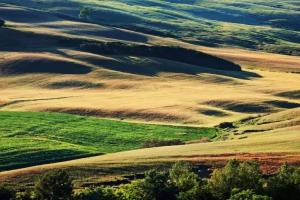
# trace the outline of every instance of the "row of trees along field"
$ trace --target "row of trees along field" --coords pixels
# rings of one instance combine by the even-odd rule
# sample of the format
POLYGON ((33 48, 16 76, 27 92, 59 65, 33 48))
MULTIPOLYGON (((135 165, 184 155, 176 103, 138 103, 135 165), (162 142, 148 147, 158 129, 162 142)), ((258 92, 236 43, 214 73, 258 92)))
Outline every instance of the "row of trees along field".
POLYGON ((40 177, 39 181, 37 182, 33 191, 16 192, 11 188, 4 186, 0 186, 0 199, 3 200, 228 200, 300 200, 300 169, 286 165, 281 166, 277 174, 267 177, 262 174, 259 164, 252 161, 240 162, 236 160, 231 160, 224 168, 215 170, 210 178, 206 179, 201 179, 197 174, 193 172, 192 167, 188 163, 182 162, 175 163, 168 171, 149 170, 144 179, 136 180, 129 184, 121 185, 117 187, 104 187, 88 188, 81 190, 73 190, 72 180, 66 171, 58 170, 48 172, 40 177))

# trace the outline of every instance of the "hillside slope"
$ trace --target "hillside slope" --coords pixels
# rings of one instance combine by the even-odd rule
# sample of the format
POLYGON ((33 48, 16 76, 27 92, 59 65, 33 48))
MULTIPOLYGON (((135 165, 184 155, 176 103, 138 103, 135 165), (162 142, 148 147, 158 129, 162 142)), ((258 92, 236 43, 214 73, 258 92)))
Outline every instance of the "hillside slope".
POLYGON ((210 0, 188 0, 184 1, 172 0, 165 1, 159 0, 110 0, 100 1, 92 0, 88 1, 78 0, 70 0, 62 2, 58 2, 54 0, 38 1, 29 0, 29 1, 5 0, 2 2, 14 3, 25 6, 33 7, 78 18, 79 12, 82 7, 90 7, 94 11, 88 16, 90 21, 102 24, 107 24, 139 31, 157 35, 174 37, 179 39, 197 44, 212 46, 219 45, 242 47, 280 53, 298 55, 300 54, 299 36, 300 26, 299 20, 300 15, 299 6, 295 1, 289 0, 230 0, 226 1, 210 0))

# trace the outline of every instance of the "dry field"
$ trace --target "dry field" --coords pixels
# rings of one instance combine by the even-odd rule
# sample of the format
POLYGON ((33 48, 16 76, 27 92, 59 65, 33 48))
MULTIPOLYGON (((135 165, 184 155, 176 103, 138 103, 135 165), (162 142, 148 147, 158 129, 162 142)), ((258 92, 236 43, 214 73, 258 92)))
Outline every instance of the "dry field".
MULTIPOLYGON (((243 72, 220 72, 203 69, 199 74, 193 75, 182 73, 172 73, 160 72, 154 76, 146 76, 115 71, 99 66, 95 70, 88 74, 68 74, 29 74, 2 76, 0 81, 1 95, 1 103, 1 110, 36 111, 54 111, 130 120, 138 120, 150 122, 179 123, 191 124, 201 126, 213 126, 225 121, 236 121, 251 116, 261 115, 298 107, 300 103, 299 98, 289 98, 299 94, 300 82, 300 75, 295 73, 273 72, 254 70, 243 72)), ((182 64, 170 61, 144 58, 126 58, 134 60, 134 66, 143 66, 160 65, 169 66, 182 64)), ((14 53, 18 63, 23 59, 33 59, 32 54, 14 53)), ((35 59, 55 57, 47 53, 39 53, 35 59)), ((101 61, 120 59, 126 66, 124 58, 100 57, 101 61)), ((64 52, 74 55, 86 55, 80 52, 64 50, 64 52)), ((56 56, 54 61, 66 59, 56 56)), ((10 56, 6 56, 5 60, 10 60, 10 56)))
POLYGON ((287 96, 279 96, 278 93, 287 92, 298 95, 300 86, 299 73, 284 73, 288 72, 300 72, 300 58, 238 49, 226 49, 210 48, 186 44, 169 38, 162 38, 104 26, 64 20, 39 11, 31 12, 25 9, 2 6, 0 17, 8 19, 8 28, 3 29, 0 34, 7 38, 1 41, 5 50, 0 53, 0 64, 3 74, 0 79, 1 97, 1 110, 51 111, 66 112, 130 120, 137 120, 153 122, 182 123, 200 126, 213 126, 225 121, 234 121, 247 117, 285 110, 291 108, 299 107, 299 98, 292 99, 287 96), (102 56, 71 49, 56 47, 55 37, 85 39, 96 41, 109 40, 156 44, 178 45, 196 49, 229 59, 242 65, 244 72, 233 72, 215 71, 207 69, 199 69, 197 74, 189 74, 184 70, 196 67, 163 59, 126 56, 102 56), (24 38, 16 47, 12 45, 15 41, 7 32, 18 35, 17 40, 24 38), (140 69, 152 71, 151 75, 142 73, 140 69), (180 68, 180 73, 171 72, 176 68, 180 68), (27 49, 31 46, 35 46, 34 50, 27 49))

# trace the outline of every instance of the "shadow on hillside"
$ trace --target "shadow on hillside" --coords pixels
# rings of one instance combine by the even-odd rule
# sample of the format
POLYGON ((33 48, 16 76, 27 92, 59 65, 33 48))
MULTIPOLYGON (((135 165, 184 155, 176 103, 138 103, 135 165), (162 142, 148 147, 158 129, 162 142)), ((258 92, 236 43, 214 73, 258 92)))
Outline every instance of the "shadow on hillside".
POLYGON ((49 13, 32 9, 27 8, 23 8, 11 5, 1 4, 0 2, 0 18, 1 18, 7 21, 11 21, 19 23, 43 23, 48 22, 59 21, 62 20, 49 13))
POLYGON ((295 99, 300 99, 300 90, 295 90, 291 91, 283 92, 275 94, 277 96, 286 98, 295 99))
POLYGON ((204 102, 204 104, 215 107, 224 109, 230 111, 242 113, 263 113, 272 112, 274 109, 270 104, 253 102, 232 101, 221 100, 214 100, 210 101, 204 102))
POLYGON ((6 153, 6 155, 2 153, 1 156, 2 160, 4 158, 5 161, 1 163, 0 170, 1 171, 10 170, 18 168, 22 168, 29 167, 37 165, 46 164, 56 162, 60 162, 65 161, 93 156, 102 155, 102 153, 97 153, 99 154, 94 153, 71 149, 57 149, 53 150, 45 150, 37 151, 29 150, 25 152, 21 151, 13 151, 13 153, 6 153))
POLYGON ((198 75, 202 73, 213 74, 225 76, 238 79, 249 80, 253 78, 260 78, 261 76, 257 73, 245 71, 231 71, 212 69, 209 65, 203 66, 198 66, 189 64, 166 59, 161 58, 149 57, 136 56, 120 55, 107 55, 104 57, 101 55, 88 53, 80 56, 67 54, 63 51, 57 50, 53 52, 69 58, 75 59, 86 62, 104 68, 116 71, 138 75, 149 76, 156 76, 162 73, 179 73, 191 75, 198 75))
MULTIPOLYGON (((1 38, 0 41, 1 51, 26 52, 38 53, 43 52, 50 52, 93 64, 97 66, 117 71, 133 74, 148 76, 155 76, 163 72, 188 74, 193 75, 204 73, 216 74, 245 80, 260 77, 257 73, 242 71, 240 66, 232 62, 213 56, 204 53, 178 47, 153 46, 139 45, 132 45, 120 43, 93 43, 83 47, 82 44, 86 44, 87 40, 75 38, 66 38, 62 36, 42 34, 37 34, 29 32, 24 32, 8 28, 0 28, 0 34, 1 38), (74 50, 81 50, 82 53, 88 55, 84 57, 72 56, 68 55, 62 51, 56 50, 60 48, 74 50), (108 59, 103 59, 104 54, 108 59)), ((56 62, 40 59, 35 61, 35 65, 31 67, 26 60, 21 61, 28 66, 24 68, 18 63, 14 63, 14 69, 10 69, 6 68, 6 70, 13 70, 12 72, 32 73, 46 72, 51 73, 51 69, 55 69, 55 73, 63 73, 68 70, 68 73, 89 73, 91 69, 85 66, 78 66, 72 63, 61 63, 52 67, 56 62), (46 63, 46 69, 41 67, 46 63), (61 66, 67 70, 60 70, 61 66)))

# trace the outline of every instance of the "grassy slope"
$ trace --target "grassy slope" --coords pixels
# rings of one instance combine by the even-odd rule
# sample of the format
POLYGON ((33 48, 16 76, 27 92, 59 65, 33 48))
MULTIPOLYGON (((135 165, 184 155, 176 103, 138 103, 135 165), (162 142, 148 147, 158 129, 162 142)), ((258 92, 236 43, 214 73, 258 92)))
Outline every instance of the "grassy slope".
POLYGON ((216 130, 212 128, 198 128, 140 124, 85 117, 64 114, 44 113, 22 112, 0 112, 0 169, 13 168, 51 162, 85 156, 90 156, 96 154, 108 153, 121 151, 140 148, 145 141, 152 139, 162 139, 166 140, 175 139, 179 139, 183 141, 194 140, 204 137, 212 138, 216 135, 216 130))
MULTIPOLYGON (((135 0, 107 0, 103 1, 91 0, 86 1, 78 0, 70 0, 58 3, 57 1, 49 0, 36 3, 22 3, 26 6, 33 6, 69 15, 74 17, 78 17, 80 7, 89 6, 95 10, 90 19, 95 22, 127 27, 139 30, 154 30, 164 34, 174 36, 184 40, 207 45, 226 45, 244 47, 291 54, 299 54, 300 29, 300 25, 298 20, 300 15, 299 6, 294 1, 274 0, 259 0, 255 1, 245 0, 230 0, 226 1, 210 0, 199 1, 195 0, 189 1, 183 1, 171 0, 167 1, 157 0, 145 0, 141 1, 135 0)), ((7 0, 4 2, 15 3, 17 0, 7 0)))

